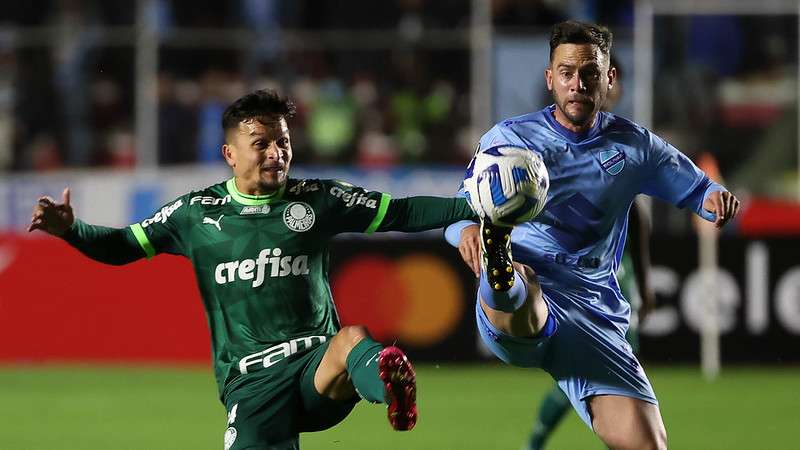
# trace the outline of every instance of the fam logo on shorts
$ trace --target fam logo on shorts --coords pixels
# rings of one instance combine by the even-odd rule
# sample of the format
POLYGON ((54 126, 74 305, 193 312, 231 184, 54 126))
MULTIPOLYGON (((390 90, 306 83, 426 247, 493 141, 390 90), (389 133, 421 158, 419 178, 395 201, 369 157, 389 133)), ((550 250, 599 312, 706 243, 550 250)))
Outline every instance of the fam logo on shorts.
POLYGON ((617 149, 603 151, 599 153, 599 158, 602 166, 605 171, 612 175, 617 175, 622 171, 625 165, 625 154, 621 151, 617 149))
POLYGON ((285 210, 283 216, 283 220, 286 226, 291 230, 298 232, 304 232, 310 229, 314 225, 315 217, 313 209, 307 204, 303 202, 293 202, 288 205, 285 210))

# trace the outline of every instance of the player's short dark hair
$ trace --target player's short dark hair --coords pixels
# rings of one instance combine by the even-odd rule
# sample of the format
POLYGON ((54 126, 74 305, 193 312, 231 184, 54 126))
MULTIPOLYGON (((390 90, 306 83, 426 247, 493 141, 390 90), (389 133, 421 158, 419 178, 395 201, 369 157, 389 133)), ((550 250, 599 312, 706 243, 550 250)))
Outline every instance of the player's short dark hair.
POLYGON ((296 110, 295 106, 292 101, 273 90, 265 89, 261 89, 245 95, 235 101, 227 107, 222 116, 222 126, 224 131, 238 127, 239 123, 248 119, 256 119, 275 120, 275 116, 287 119, 291 118, 295 114, 296 110))
POLYGON ((557 47, 562 44, 589 44, 596 45, 604 55, 609 56, 613 40, 613 34, 609 29, 603 26, 595 24, 576 21, 564 21, 553 26, 550 39, 550 59, 552 60, 553 55, 557 47))

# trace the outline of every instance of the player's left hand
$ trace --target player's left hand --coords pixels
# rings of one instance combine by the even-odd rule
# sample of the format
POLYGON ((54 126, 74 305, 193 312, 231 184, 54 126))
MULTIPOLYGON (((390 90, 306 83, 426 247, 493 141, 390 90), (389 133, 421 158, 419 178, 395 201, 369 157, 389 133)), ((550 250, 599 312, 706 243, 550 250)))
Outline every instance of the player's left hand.
POLYGON ((731 193, 727 191, 716 191, 709 195, 704 202, 703 207, 706 211, 715 213, 716 217, 714 223, 717 228, 721 228, 737 215, 740 205, 739 200, 731 193))
POLYGON ((58 204, 51 198, 47 196, 40 197, 33 211, 31 218, 31 222, 28 228, 28 232, 38 229, 53 235, 60 236, 64 234, 71 226, 75 221, 73 210, 70 204, 70 192, 69 188, 65 188, 62 194, 62 203, 58 204))
POLYGON ((464 228, 461 233, 460 240, 458 248, 463 260, 476 276, 476 278, 480 278, 480 265, 481 255, 479 231, 479 227, 476 223, 475 225, 470 225, 464 228))

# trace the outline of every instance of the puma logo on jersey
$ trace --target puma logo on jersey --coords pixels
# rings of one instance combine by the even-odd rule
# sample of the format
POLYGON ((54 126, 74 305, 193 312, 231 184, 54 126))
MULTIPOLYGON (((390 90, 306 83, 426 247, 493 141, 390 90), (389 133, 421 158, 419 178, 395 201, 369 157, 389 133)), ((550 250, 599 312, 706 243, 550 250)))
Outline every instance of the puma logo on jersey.
POLYGON ((219 231, 221 231, 221 227, 220 223, 219 223, 224 215, 220 215, 218 219, 216 220, 206 217, 203 218, 203 224, 211 224, 215 226, 218 230, 219 231))
POLYGON ((224 284, 240 280, 252 280, 252 287, 260 287, 264 282, 266 277, 279 277, 305 275, 309 274, 308 263, 308 255, 282 255, 282 250, 278 248, 271 249, 267 248, 260 251, 256 259, 248 259, 226 262, 218 264, 215 269, 215 280, 217 284, 224 284))

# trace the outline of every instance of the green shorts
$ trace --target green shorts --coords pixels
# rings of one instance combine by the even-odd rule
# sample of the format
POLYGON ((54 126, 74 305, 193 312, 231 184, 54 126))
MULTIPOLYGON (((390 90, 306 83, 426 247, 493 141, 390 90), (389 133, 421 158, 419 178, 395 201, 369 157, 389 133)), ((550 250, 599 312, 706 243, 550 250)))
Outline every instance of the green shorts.
POLYGON ((618 285, 624 297, 629 303, 631 307, 631 315, 628 329, 625 336, 626 340, 630 343, 634 353, 638 354, 639 349, 638 314, 642 301, 639 294, 638 284, 635 275, 633 263, 633 259, 627 249, 623 255, 617 274, 618 285))
POLYGON ((225 450, 288 450, 299 449, 299 433, 324 430, 340 422, 348 415, 359 400, 358 395, 347 401, 336 401, 320 395, 314 386, 314 375, 329 344, 329 340, 305 352, 295 354, 266 369, 246 374, 232 389, 225 391, 223 401, 228 412, 228 425, 224 436, 225 450))

